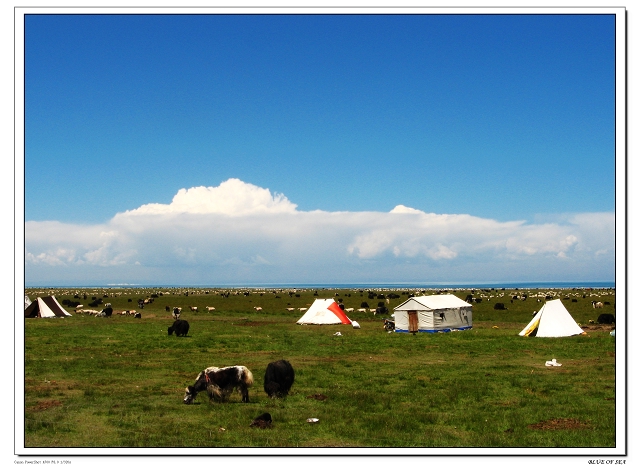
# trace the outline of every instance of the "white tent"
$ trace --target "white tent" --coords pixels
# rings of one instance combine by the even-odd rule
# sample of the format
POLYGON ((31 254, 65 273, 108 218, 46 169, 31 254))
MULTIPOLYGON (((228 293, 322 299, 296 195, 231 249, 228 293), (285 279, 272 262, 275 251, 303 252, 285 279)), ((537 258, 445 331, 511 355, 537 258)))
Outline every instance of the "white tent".
POLYGON ((463 330, 472 328, 472 305, 451 294, 435 295, 412 297, 394 308, 395 332, 449 332, 453 330, 463 330))
POLYGON ((583 331, 562 303, 560 299, 556 299, 546 302, 543 306, 529 323, 518 335, 522 336, 551 337, 564 337, 581 334, 583 331))
POLYGON ((351 324, 351 320, 346 315, 336 302, 332 299, 316 299, 314 302, 305 313, 297 322, 297 324, 351 324))
POLYGON ((43 298, 39 297, 25 308, 25 318, 46 317, 48 318, 53 317, 62 317, 71 316, 56 300, 55 296, 48 296, 43 298))
POLYGON ((32 302, 27 294, 26 296, 25 294, 25 301, 24 308, 26 309, 32 302))

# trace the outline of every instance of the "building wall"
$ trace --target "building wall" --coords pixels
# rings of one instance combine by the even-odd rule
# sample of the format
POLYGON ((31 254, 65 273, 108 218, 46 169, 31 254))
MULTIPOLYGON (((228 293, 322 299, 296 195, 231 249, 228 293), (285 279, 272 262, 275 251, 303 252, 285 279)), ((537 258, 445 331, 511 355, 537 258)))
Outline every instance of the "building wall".
MULTIPOLYGON (((472 307, 466 307, 464 308, 457 308, 429 311, 418 311, 418 324, 419 332, 433 332, 442 330, 461 329, 472 328, 472 307)), ((409 326, 408 311, 395 311, 394 315, 396 328, 396 332, 408 332, 409 326)))

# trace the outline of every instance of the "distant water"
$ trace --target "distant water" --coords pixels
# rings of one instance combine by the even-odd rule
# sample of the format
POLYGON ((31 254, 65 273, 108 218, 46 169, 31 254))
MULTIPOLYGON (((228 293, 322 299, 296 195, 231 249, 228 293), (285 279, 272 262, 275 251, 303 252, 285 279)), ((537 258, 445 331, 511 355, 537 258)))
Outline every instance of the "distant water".
POLYGON ((26 285, 25 288, 267 288, 282 289, 286 288, 297 289, 364 289, 369 288, 392 289, 419 289, 432 290, 455 289, 468 289, 472 288, 483 289, 500 288, 517 289, 532 289, 541 288, 548 289, 589 288, 615 288, 615 282, 606 281, 602 282, 541 282, 467 283, 367 283, 338 283, 334 284, 312 283, 259 283, 209 284, 116 284, 58 285, 26 285))

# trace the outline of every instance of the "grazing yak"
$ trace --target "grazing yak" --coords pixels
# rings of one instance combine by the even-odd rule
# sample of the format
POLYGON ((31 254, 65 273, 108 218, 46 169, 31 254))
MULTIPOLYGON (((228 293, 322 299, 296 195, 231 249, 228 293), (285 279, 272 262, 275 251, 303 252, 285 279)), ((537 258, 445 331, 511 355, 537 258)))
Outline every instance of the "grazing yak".
POLYGON ((269 363, 266 370, 264 378, 264 390, 270 398, 287 396, 295 378, 295 373, 291 364, 285 360, 280 360, 269 363))
POLYGON ((105 307, 101 312, 107 317, 111 317, 113 312, 113 309, 110 302, 105 305, 105 307))
POLYGON ((238 366, 231 366, 222 368, 212 367, 207 368, 199 373, 193 386, 188 386, 185 390, 185 394, 183 400, 184 404, 191 404, 194 400, 199 392, 206 391, 210 400, 222 402, 226 401, 235 388, 242 394, 242 402, 249 403, 249 397, 248 388, 253 385, 253 376, 250 370, 244 366, 238 366))
POLYGON ((597 320, 598 325, 599 324, 615 324, 615 318, 613 314, 603 313, 605 314, 600 314, 597 320))
POLYGON ((185 320, 181 320, 179 319, 174 321, 173 325, 168 328, 168 335, 172 335, 175 331, 176 336, 187 336, 189 329, 189 323, 185 320))

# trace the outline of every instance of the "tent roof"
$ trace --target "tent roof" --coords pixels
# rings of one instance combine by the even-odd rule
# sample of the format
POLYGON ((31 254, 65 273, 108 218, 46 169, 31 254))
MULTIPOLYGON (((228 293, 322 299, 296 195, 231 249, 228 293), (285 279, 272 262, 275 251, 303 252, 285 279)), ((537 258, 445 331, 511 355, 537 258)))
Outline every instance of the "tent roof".
POLYGON ((351 320, 346 316, 344 312, 333 299, 316 299, 309 309, 305 313, 297 322, 299 324, 351 324, 351 320))
POLYGON ((537 337, 563 337, 582 334, 583 330, 575 321, 560 299, 557 299, 546 302, 525 328, 518 334, 522 336, 533 335, 537 337))
POLYGON ((403 311, 419 309, 422 310, 434 310, 465 307, 471 307, 472 305, 460 299, 456 296, 452 294, 444 294, 442 295, 433 295, 412 297, 394 308, 394 311, 403 311))
POLYGON ((43 298, 39 297, 25 308, 25 318, 30 317, 60 317, 71 316, 56 300, 55 296, 48 296, 43 298))

